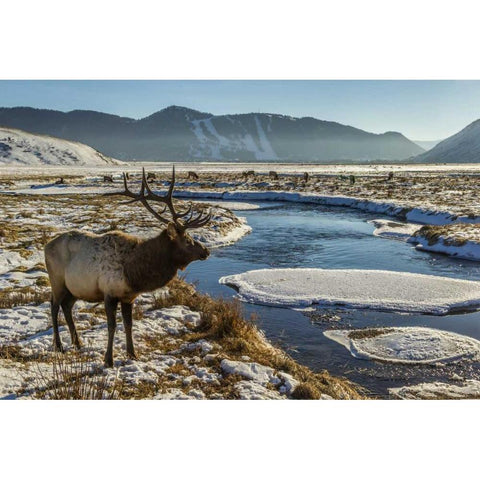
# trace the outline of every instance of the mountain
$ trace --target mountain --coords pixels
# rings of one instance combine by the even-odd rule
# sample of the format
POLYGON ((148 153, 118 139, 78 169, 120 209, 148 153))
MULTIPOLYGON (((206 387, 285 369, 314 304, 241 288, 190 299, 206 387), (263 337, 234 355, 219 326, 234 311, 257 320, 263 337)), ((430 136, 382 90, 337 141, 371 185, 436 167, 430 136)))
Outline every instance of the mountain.
POLYGON ((113 157, 128 160, 228 160, 251 161, 259 160, 288 161, 321 161, 402 160, 421 153, 423 149, 396 131, 382 134, 374 134, 353 127, 309 117, 297 118, 283 115, 258 113, 226 115, 217 116, 183 107, 171 106, 146 117, 138 120, 98 112, 78 110, 67 112, 35 109, 24 107, 0 108, 0 125, 24 129, 33 132, 52 135, 85 143, 113 157))
POLYGON ((432 149, 414 158, 414 162, 423 163, 476 163, 480 162, 480 119, 470 124, 459 132, 448 138, 442 141, 432 149))
POLYGON ((48 136, 29 133, 18 129, 6 128, 0 127, 0 165, 73 165, 77 166, 84 165, 108 165, 121 163, 106 156, 86 145, 76 142, 48 136))
POLYGON ((424 141, 420 140, 413 140, 413 142, 419 146, 427 151, 431 149, 443 140, 424 141))

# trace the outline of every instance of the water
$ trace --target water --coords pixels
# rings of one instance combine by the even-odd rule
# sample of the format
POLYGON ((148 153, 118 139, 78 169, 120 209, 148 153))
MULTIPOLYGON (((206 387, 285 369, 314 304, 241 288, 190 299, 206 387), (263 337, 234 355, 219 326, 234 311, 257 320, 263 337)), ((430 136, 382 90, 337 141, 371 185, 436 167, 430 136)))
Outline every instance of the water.
MULTIPOLYGON (((221 276, 240 273, 251 269, 293 267, 377 269, 438 275, 469 280, 480 280, 480 264, 416 250, 408 243, 373 236, 374 227, 366 221, 382 216, 345 208, 294 204, 290 203, 269 208, 267 204, 261 204, 261 209, 238 212, 238 215, 245 216, 253 231, 234 245, 213 251, 208 261, 192 263, 186 271, 187 280, 197 283, 198 289, 214 296, 233 297, 236 292, 217 282, 221 276)), ((423 326, 447 330, 480 339, 480 312, 445 316, 417 315, 361 310, 335 310, 341 320, 332 322, 323 318, 311 318, 295 310, 245 304, 246 315, 256 313, 257 323, 270 340, 286 349, 295 359, 315 370, 327 369, 330 373, 346 377, 368 389, 373 395, 386 396, 388 387, 420 383, 426 381, 449 381, 453 374, 471 378, 480 378, 479 364, 463 363, 441 367, 393 365, 356 359, 342 346, 326 338, 323 334, 324 329, 381 326, 423 326)))

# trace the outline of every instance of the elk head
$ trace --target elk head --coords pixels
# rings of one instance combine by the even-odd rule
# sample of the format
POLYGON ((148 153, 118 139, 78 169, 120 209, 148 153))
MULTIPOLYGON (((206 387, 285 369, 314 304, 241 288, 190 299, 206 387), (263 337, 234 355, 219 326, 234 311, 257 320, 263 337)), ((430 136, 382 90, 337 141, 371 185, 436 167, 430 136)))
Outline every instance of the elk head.
POLYGON ((192 204, 184 212, 177 212, 173 204, 172 197, 175 184, 175 167, 173 167, 171 180, 168 191, 165 195, 159 195, 153 192, 147 182, 147 178, 144 168, 142 172, 142 182, 140 192, 137 194, 128 189, 126 173, 123 174, 124 188, 124 192, 111 192, 104 195, 122 195, 132 198, 127 203, 139 202, 158 220, 167 226, 161 235, 165 237, 170 244, 170 248, 171 260, 183 270, 191 262, 197 260, 205 260, 210 254, 209 249, 204 246, 199 242, 193 239, 187 232, 187 230, 203 227, 211 220, 211 212, 206 214, 202 211, 195 216, 192 210, 192 204), (152 207, 149 202, 156 202, 164 205, 163 209, 159 212, 152 207), (166 216, 167 210, 171 218, 166 216))

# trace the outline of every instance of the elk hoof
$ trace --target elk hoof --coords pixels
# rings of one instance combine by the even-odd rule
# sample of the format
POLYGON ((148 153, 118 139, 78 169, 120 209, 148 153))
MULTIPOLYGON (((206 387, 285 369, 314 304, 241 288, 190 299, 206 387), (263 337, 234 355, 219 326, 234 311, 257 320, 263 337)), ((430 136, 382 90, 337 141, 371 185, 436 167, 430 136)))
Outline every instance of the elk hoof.
POLYGON ((62 344, 54 344, 53 350, 55 351, 53 352, 65 353, 65 352, 64 348, 62 344))
POLYGON ((136 360, 138 359, 137 355, 133 352, 127 352, 127 357, 132 360, 136 360))

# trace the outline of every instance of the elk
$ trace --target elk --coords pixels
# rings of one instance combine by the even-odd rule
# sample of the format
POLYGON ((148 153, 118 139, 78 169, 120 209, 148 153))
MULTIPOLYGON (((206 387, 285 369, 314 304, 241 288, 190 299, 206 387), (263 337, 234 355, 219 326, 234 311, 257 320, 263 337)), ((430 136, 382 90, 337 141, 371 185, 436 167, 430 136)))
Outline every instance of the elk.
POLYGON ((303 175, 304 181, 306 184, 309 180, 309 174, 310 173, 306 172, 303 175))
POLYGON ((147 177, 147 182, 148 180, 152 181, 156 179, 156 174, 153 172, 148 172, 147 177))
POLYGON ((104 175, 103 178, 103 182, 106 183, 113 183, 113 176, 111 175, 104 175))
POLYGON ((144 169, 140 192, 136 194, 129 189, 124 173, 124 191, 104 194, 130 197, 129 203, 140 202, 150 213, 166 227, 156 237, 145 240, 116 230, 101 235, 73 230, 57 236, 45 246, 45 261, 52 289, 51 303, 54 349, 63 352, 58 326, 58 314, 61 306, 74 347, 80 348, 81 344, 72 316, 72 308, 78 299, 90 302, 104 302, 108 328, 108 341, 105 357, 105 366, 113 367, 113 343, 116 326, 116 311, 120 302, 126 337, 127 357, 136 358, 132 337, 132 308, 135 298, 141 293, 155 290, 164 286, 175 277, 178 269, 183 269, 193 261, 206 259, 209 255, 209 250, 199 242, 194 240, 188 235, 187 230, 205 226, 211 219, 211 212, 206 213, 202 211, 194 215, 191 204, 186 211, 177 212, 173 204, 172 197, 175 181, 174 167, 168 191, 164 196, 153 193, 148 184, 144 169), (163 210, 159 211, 151 207, 151 202, 163 203, 163 210), (167 209, 168 216, 164 215, 167 209))
POLYGON ((276 171, 269 171, 269 177, 274 180, 278 180, 278 175, 276 171))
POLYGON ((196 172, 192 171, 188 171, 188 174, 187 179, 191 179, 198 180, 199 178, 198 174, 196 172))

